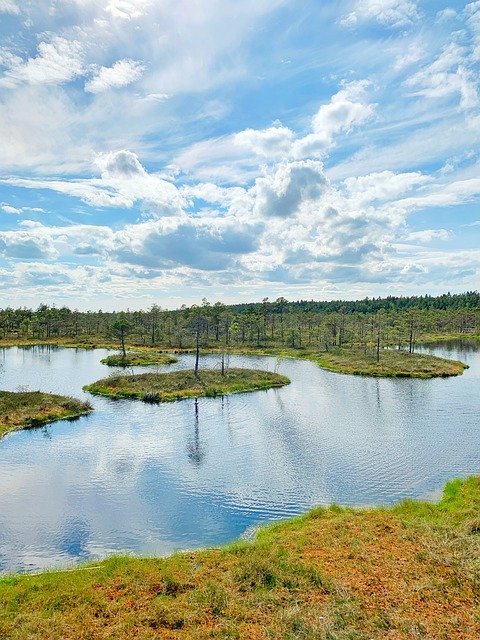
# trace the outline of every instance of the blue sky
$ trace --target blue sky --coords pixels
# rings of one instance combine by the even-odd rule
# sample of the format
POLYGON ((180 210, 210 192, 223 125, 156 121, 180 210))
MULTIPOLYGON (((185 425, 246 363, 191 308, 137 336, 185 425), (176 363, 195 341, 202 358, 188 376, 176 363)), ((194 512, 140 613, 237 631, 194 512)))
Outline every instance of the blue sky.
POLYGON ((0 306, 36 306, 43 302, 83 309, 146 308, 155 302, 169 309, 207 299, 234 302, 277 298, 352 299, 368 296, 452 292, 479 289, 480 257, 480 74, 480 2, 444 2, 440 0, 304 0, 209 0, 0 0, 0 306))

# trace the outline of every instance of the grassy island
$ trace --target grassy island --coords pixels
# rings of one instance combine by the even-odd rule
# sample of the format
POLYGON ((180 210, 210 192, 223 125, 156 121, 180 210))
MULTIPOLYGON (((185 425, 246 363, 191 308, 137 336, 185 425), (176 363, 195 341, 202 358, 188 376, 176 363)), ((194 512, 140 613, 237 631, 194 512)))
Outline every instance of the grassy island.
POLYGON ((137 366, 163 365, 175 363, 179 361, 176 357, 153 351, 149 351, 145 350, 140 352, 127 352, 125 357, 122 353, 111 355, 101 360, 101 363, 110 366, 120 367, 137 366))
POLYGON ((65 638, 77 640, 88 638, 143 639, 229 639, 410 640, 414 638, 454 640, 477 640, 480 635, 480 517, 480 478, 450 481, 439 504, 407 501, 388 509, 317 508, 302 517, 261 530, 253 542, 238 542, 224 548, 178 554, 167 559, 115 557, 70 571, 5 577, 0 580, 0 637, 15 640, 65 638))
POLYGON ((361 350, 350 350, 346 351, 336 350, 325 352, 313 359, 322 367, 335 372, 376 377, 396 377, 427 378, 457 376, 462 374, 468 366, 461 362, 446 359, 431 355, 415 353, 411 354, 405 351, 390 349, 382 349, 378 363, 375 354, 371 352, 366 354, 361 350))
POLYGON ((14 392, 0 391, 0 437, 11 431, 40 426, 44 424, 63 419, 76 417, 86 414, 92 410, 90 403, 81 401, 74 398, 41 392, 14 392))
POLYGON ((197 375, 191 370, 184 370, 167 373, 148 373, 131 376, 118 376, 105 378, 83 388, 94 394, 115 398, 125 398, 138 399, 148 402, 165 402, 183 399, 190 397, 214 396, 265 389, 284 386, 291 381, 286 377, 272 372, 252 369, 230 368, 222 375, 219 370, 207 369, 200 370, 197 375))

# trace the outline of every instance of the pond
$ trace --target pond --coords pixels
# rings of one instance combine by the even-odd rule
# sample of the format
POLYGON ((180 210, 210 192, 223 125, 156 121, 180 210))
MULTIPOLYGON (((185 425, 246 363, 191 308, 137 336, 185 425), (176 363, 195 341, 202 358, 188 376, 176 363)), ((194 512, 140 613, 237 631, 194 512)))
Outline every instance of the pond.
MULTIPOLYGON (((260 357, 231 357, 231 365, 275 369, 291 378, 292 384, 281 389, 157 405, 90 397, 96 411, 73 422, 61 421, 42 429, 16 432, 0 440, 0 572, 31 571, 66 566, 116 553, 163 555, 179 550, 222 544, 237 537, 256 524, 293 516, 319 504, 371 505, 390 504, 406 497, 434 498, 448 479, 480 472, 480 351, 474 343, 465 342, 423 348, 436 354, 462 360, 471 366, 462 377, 430 380, 360 378, 327 372, 306 361, 260 357)), ((86 398, 82 386, 110 373, 100 361, 108 352, 42 347, 0 349, 0 389, 37 389, 86 398)), ((183 356, 178 364, 160 370, 193 366, 192 356, 183 356)), ((219 367, 218 356, 204 356, 202 366, 219 367)))

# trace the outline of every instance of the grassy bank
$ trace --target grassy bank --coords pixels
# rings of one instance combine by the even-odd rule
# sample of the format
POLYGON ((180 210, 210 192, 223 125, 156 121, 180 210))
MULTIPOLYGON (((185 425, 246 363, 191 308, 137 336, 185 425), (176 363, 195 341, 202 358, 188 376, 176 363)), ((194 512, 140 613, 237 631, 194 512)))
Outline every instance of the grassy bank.
POLYGON ((127 352, 125 357, 121 354, 117 354, 111 355, 101 360, 101 363, 110 366, 122 367, 135 366, 140 366, 161 365, 172 364, 179 361, 176 357, 155 351, 145 351, 139 352, 127 352))
POLYGON ((115 398, 124 398, 139 399, 148 402, 165 402, 183 399, 190 397, 211 397, 283 386, 291 381, 287 378, 273 372, 257 370, 230 368, 223 377, 219 370, 204 369, 199 371, 197 376, 190 370, 175 371, 170 373, 149 373, 132 376, 118 376, 105 378, 83 388, 94 394, 115 398))
POLYGON ((480 480, 476 477, 449 483, 439 505, 409 501, 390 509, 318 508, 299 518, 262 530, 253 543, 239 542, 224 548, 180 554, 164 559, 114 558, 69 572, 47 573, 34 576, 13 576, 0 579, 0 636, 14 640, 100 639, 228 639, 411 640, 417 637, 432 640, 478 640, 480 633, 480 480))
POLYGON ((89 412, 93 409, 88 402, 82 402, 74 398, 39 392, 12 392, 0 391, 0 437, 11 431, 38 426, 58 420, 80 416, 89 412))

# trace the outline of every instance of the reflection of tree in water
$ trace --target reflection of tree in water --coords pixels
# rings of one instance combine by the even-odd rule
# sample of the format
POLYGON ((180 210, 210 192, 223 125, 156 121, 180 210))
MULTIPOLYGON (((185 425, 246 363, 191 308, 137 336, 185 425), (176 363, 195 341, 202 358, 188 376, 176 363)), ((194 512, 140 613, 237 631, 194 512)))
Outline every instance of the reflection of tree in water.
POLYGON ((199 431, 199 411, 198 398, 195 398, 194 409, 195 413, 194 424, 194 435, 192 441, 187 444, 187 455, 190 460, 195 466, 200 467, 206 455, 206 451, 204 446, 200 440, 199 431))

